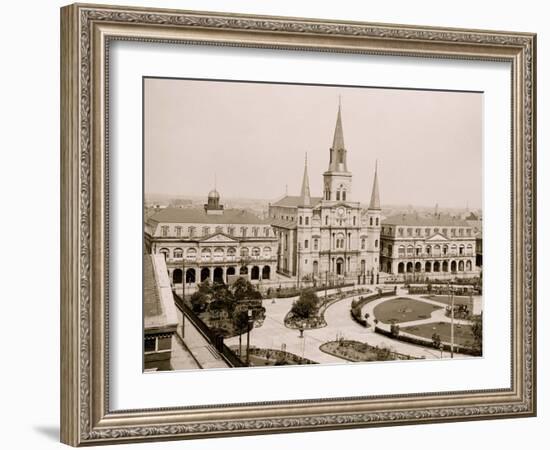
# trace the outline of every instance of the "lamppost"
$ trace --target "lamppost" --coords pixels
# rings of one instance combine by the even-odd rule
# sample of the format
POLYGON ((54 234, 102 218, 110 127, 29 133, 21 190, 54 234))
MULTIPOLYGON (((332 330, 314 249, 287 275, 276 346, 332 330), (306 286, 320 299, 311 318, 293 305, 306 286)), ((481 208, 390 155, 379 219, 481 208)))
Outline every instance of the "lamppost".
POLYGON ((451 352, 451 358, 455 357, 454 356, 454 294, 454 288, 448 282, 449 288, 449 293, 451 304, 451 349, 450 354, 451 352))
MULTIPOLYGON (((185 255, 182 260, 182 301, 185 302, 185 255)), ((182 314, 182 338, 185 338, 185 314, 182 314)))
POLYGON ((247 324, 247 341, 246 360, 246 365, 249 366, 250 364, 250 335, 252 319, 252 310, 249 308, 247 311, 247 315, 248 319, 247 324))

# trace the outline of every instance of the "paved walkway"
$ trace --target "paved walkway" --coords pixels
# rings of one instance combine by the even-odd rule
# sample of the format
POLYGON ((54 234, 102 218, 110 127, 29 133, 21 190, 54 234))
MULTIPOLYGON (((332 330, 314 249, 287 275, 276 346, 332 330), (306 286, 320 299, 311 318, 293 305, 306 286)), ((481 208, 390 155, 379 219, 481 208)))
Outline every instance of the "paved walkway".
MULTIPOLYGON (((275 303, 268 299, 263 301, 263 305, 266 309, 266 318, 262 326, 251 331, 250 337, 252 346, 263 348, 281 349, 284 343, 288 352, 301 356, 319 363, 329 364, 334 363, 349 363, 347 361, 325 353, 320 350, 319 346, 326 342, 335 340, 340 337, 361 342, 366 342, 370 345, 384 347, 396 352, 419 358, 423 357, 432 359, 442 357, 439 350, 406 343, 375 333, 373 327, 366 328, 361 326, 352 319, 350 313, 351 302, 363 294, 359 294, 336 302, 329 306, 325 312, 326 327, 312 330, 305 330, 303 339, 299 337, 299 331, 287 328, 284 324, 284 318, 290 309, 295 298, 283 299, 276 299, 275 303)), ((238 345, 238 336, 225 340, 228 346, 238 345)), ((443 352, 443 357, 450 357, 449 352, 443 352)))
MULTIPOLYGON (((192 324, 188 319, 185 319, 184 324, 183 341, 200 367, 205 369, 214 368, 225 368, 230 367, 213 347, 192 324)), ((196 368, 188 366, 177 367, 173 364, 174 370, 196 368)), ((177 331, 182 336, 181 329, 177 331)), ((182 364, 189 361, 182 361, 182 364)))

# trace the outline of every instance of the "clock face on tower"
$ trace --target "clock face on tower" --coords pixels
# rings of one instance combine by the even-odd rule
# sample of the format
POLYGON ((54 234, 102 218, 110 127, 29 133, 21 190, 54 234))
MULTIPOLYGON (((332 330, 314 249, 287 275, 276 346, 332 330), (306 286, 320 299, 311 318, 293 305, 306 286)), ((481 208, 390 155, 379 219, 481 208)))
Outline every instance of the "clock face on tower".
POLYGON ((343 217, 345 213, 345 209, 342 207, 341 207, 337 209, 337 213, 339 217, 343 217))

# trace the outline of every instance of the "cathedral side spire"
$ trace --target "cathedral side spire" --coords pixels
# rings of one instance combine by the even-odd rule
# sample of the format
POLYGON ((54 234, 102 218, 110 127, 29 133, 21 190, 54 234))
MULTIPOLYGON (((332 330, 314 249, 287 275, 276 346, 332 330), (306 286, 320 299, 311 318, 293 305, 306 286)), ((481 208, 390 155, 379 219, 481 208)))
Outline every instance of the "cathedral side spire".
POLYGON ((307 151, 305 157, 304 170, 301 191, 300 195, 301 201, 302 206, 311 206, 311 197, 310 193, 309 180, 307 168, 307 151))
POLYGON ((369 209, 374 209, 379 210, 380 208, 379 188, 378 185, 377 164, 377 159, 375 165, 375 171, 373 185, 372 189, 370 202, 369 207, 369 209))

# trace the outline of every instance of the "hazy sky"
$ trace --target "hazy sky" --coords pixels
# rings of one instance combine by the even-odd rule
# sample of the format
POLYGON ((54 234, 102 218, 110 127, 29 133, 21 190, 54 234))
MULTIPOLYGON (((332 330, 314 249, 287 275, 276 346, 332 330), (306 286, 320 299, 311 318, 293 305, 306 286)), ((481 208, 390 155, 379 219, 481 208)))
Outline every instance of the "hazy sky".
POLYGON ((353 174, 352 200, 369 202, 375 163, 378 158, 381 204, 439 205, 443 207, 482 207, 482 94, 474 93, 270 84, 157 79, 145 79, 144 144, 145 194, 206 195, 213 186, 215 175, 221 197, 234 197, 276 199, 284 195, 286 184, 290 195, 298 195, 301 183, 305 151, 308 155, 308 167, 312 196, 322 196, 322 174, 328 167, 339 97, 341 95, 344 138, 348 154, 348 168, 353 174))

